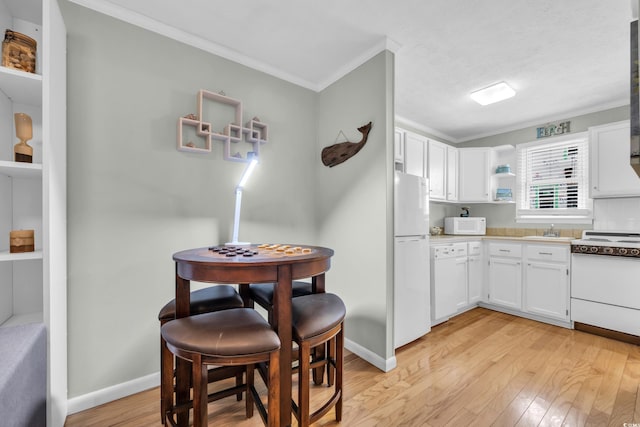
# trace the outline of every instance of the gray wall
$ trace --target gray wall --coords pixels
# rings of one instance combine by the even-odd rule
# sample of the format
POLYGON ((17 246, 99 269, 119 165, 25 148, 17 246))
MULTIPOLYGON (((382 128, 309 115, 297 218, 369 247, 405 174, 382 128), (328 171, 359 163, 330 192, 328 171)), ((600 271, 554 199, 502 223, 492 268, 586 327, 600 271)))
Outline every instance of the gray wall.
POLYGON ((318 154, 323 147, 334 143, 341 129, 351 141, 360 141, 360 135, 355 129, 369 122, 373 123, 367 144, 356 156, 341 164, 330 168, 322 166, 317 175, 318 196, 317 213, 321 242, 335 249, 337 255, 330 274, 330 289, 335 289, 347 301, 348 311, 346 326, 347 337, 386 360, 393 355, 390 317, 393 305, 390 293, 392 282, 392 222, 392 172, 391 168, 393 132, 393 54, 387 51, 378 55, 320 93, 318 112, 318 154))
MULTIPOLYGON (((244 193, 240 238, 258 242, 316 242, 313 169, 318 162, 316 150, 316 110, 317 94, 242 66, 78 6, 64 3, 63 11, 68 31, 68 133, 69 369, 69 398, 159 371, 158 310, 174 293, 174 266, 170 255, 179 250, 230 241, 235 188, 245 164, 223 161, 221 143, 214 142, 212 154, 183 153, 176 150, 177 117, 195 112, 197 90, 225 91, 226 95, 243 101, 245 121, 256 116, 269 125, 269 142, 261 147, 261 162, 244 193)), ((214 124, 214 129, 221 129, 226 123, 214 124)))
MULTIPOLYGON (((389 52, 382 53, 320 94, 305 89, 68 2, 61 4, 68 32, 68 246, 69 399, 152 374, 159 370, 157 311, 174 293, 174 265, 170 256, 178 250, 221 243, 230 240, 235 186, 245 165, 223 160, 221 143, 214 141, 212 154, 196 154, 176 151, 177 117, 196 112, 196 95, 199 88, 224 93, 243 102, 245 121, 256 116, 269 125, 269 142, 261 147, 261 162, 244 193, 240 239, 255 242, 290 242, 326 245, 337 250, 326 287, 344 297, 350 314, 347 338, 387 359, 392 354, 388 302, 391 286, 390 220, 392 131, 393 57, 389 52), (354 141, 360 136, 355 129, 370 120, 374 122, 369 142, 356 157, 332 169, 320 163, 320 149, 335 142, 340 129, 354 141)), ((213 123, 214 130, 221 129, 226 123, 213 123)))

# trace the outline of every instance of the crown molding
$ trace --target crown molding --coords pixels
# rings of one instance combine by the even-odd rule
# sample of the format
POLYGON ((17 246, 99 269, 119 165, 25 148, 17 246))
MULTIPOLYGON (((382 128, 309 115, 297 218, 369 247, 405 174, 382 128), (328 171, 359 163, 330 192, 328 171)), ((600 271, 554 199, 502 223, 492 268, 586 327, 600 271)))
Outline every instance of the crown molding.
POLYGON ((107 1, 95 0, 68 0, 71 2, 119 20, 164 36, 229 60, 311 90, 317 91, 318 85, 251 58, 225 46, 215 43, 165 24, 141 14, 113 4, 107 1))

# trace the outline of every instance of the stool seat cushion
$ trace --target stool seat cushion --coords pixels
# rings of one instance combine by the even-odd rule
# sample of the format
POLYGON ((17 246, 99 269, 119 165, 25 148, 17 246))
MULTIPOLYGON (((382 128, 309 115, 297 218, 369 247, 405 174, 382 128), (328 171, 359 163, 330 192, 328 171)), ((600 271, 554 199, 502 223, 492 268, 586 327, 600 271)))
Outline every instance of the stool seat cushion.
POLYGON ((268 353, 280 348, 280 341, 277 335, 263 317, 253 309, 245 308, 235 308, 226 310, 196 315, 172 320, 163 325, 161 329, 162 336, 169 345, 186 351, 200 353, 211 356, 239 357, 262 353, 268 353))
MULTIPOLYGON (((273 305, 274 285, 273 283, 258 283, 256 284, 250 284, 249 287, 252 299, 262 306, 269 306, 273 305)), ((292 297, 295 298, 300 296, 312 294, 312 284, 310 283, 299 281, 293 281, 292 286, 292 297)))
POLYGON ((292 300, 292 317, 293 331, 294 335, 300 339, 304 340, 323 333, 343 322, 346 314, 346 308, 343 302, 337 295, 329 293, 317 293, 296 298, 292 300))
MULTIPOLYGON (((201 289, 191 292, 190 297, 190 312, 192 315, 205 313, 209 312, 243 307, 243 300, 233 286, 227 285, 216 285, 201 289)), ((159 321, 167 320, 171 320, 175 318, 175 299, 167 303, 159 312, 158 317, 159 321)))

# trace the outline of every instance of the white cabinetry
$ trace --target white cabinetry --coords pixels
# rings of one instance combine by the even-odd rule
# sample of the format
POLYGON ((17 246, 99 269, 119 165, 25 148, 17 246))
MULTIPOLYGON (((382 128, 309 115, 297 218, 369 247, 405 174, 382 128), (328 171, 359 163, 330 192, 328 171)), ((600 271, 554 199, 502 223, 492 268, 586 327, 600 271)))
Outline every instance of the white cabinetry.
POLYGON ((455 274, 453 283, 455 294, 455 304, 456 312, 464 310, 468 305, 468 258, 466 254, 466 247, 465 250, 465 254, 455 258, 455 274))
POLYGON ((468 274, 468 304, 472 305, 481 301, 483 292, 484 266, 482 254, 482 242, 478 241, 468 242, 468 264, 467 268, 468 274))
POLYGON ((489 175, 491 148, 463 148, 458 150, 459 158, 459 167, 458 200, 461 202, 490 202, 489 175))
POLYGON ((446 187, 447 191, 446 198, 449 201, 458 201, 458 171, 459 169, 458 164, 459 162, 458 149, 449 145, 447 148, 447 158, 446 187))
POLYGON ((492 148, 492 164, 490 172, 490 184, 492 201, 499 203, 515 203, 515 194, 516 182, 514 173, 516 160, 515 147, 511 145, 504 145, 492 148), (511 193, 511 199, 505 193, 511 193), (499 190, 501 194, 498 194, 499 190))
POLYGON ((430 200, 446 200, 447 192, 447 145, 430 139, 428 146, 428 169, 430 189, 430 200))
POLYGON ((488 300, 489 303, 514 309, 521 310, 522 306, 522 288, 521 283, 522 279, 521 254, 521 245, 514 243, 502 243, 490 242, 489 245, 488 300))
POLYGON ((565 321, 569 321, 569 247, 554 245, 527 245, 525 253, 524 286, 524 311, 565 321))
POLYGON ((47 426, 63 426, 67 410, 67 387, 66 248, 66 29, 56 0, 0 0, 0 20, 4 26, 25 34, 37 40, 36 74, 0 67, 0 213, 0 327, 33 322, 43 322, 47 328, 48 339, 47 426), (21 111, 31 116, 33 123, 33 138, 28 142, 34 149, 33 164, 13 163, 13 145, 17 143, 13 114, 21 111), (17 254, 9 252, 9 232, 13 229, 34 229, 36 252, 17 254))
POLYGON ((590 197, 595 198, 640 196, 640 179, 630 165, 630 125, 628 120, 589 128, 590 160, 590 197))
POLYGON ((432 200, 449 201, 457 201, 459 196, 458 174, 459 166, 458 149, 447 144, 434 140, 429 140, 428 149, 428 174, 430 185, 430 197, 432 200))
POLYGON ((427 178, 428 175, 427 170, 428 139, 415 133, 399 128, 395 128, 394 137, 394 152, 395 170, 406 173, 427 178))
POLYGON ((422 136, 409 132, 405 132, 405 173, 427 178, 426 168, 427 170, 426 159, 428 150, 427 148, 428 140, 422 136))

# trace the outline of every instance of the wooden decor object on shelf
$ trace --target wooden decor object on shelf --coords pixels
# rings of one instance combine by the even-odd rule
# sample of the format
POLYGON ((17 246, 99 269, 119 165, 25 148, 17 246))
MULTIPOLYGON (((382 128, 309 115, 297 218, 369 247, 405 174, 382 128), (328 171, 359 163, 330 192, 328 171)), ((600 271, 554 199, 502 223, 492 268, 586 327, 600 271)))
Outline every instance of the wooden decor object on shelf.
POLYGON ((32 252, 35 250, 34 243, 34 230, 14 230, 10 232, 10 253, 17 253, 32 252))
POLYGON ((7 29, 5 33, 5 38, 2 44, 2 66, 32 73, 36 72, 36 56, 37 42, 32 38, 18 32, 7 29))
POLYGON ((24 113, 15 113, 14 115, 16 131, 16 135, 20 141, 19 143, 14 146, 15 160, 17 162, 21 162, 32 163, 33 155, 33 148, 26 143, 33 137, 32 132, 32 120, 30 116, 24 113))
POLYGON ((323 149, 321 157, 324 165, 330 167, 340 164, 357 154, 367 142, 368 136, 372 126, 372 122, 358 128, 358 132, 362 133, 362 138, 360 142, 355 143, 347 141, 334 144, 323 149))
MULTIPOLYGON (((255 156, 259 156, 259 146, 267 142, 268 136, 268 126, 255 117, 242 125, 243 119, 242 102, 227 96, 223 93, 216 93, 200 89, 197 100, 198 108, 197 114, 189 114, 178 119, 178 133, 177 150, 201 153, 211 152, 212 139, 223 142, 223 159, 247 163, 249 160, 246 153, 253 152, 255 156), (212 102, 229 106, 233 109, 233 121, 227 124, 218 132, 214 131, 214 123, 203 121, 204 102, 212 102), (185 142, 183 134, 183 126, 190 126, 195 127, 195 134, 205 139, 204 148, 197 147, 189 141, 185 142), (251 144, 251 148, 244 154, 237 152, 232 153, 231 144, 244 141, 251 144)), ((220 129, 217 122, 215 126, 220 129)))

